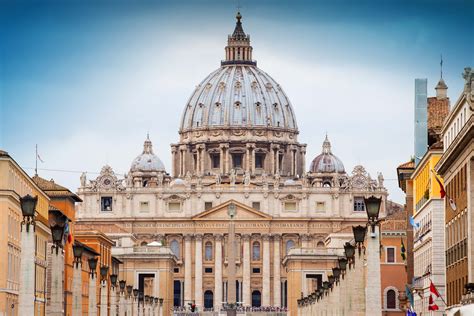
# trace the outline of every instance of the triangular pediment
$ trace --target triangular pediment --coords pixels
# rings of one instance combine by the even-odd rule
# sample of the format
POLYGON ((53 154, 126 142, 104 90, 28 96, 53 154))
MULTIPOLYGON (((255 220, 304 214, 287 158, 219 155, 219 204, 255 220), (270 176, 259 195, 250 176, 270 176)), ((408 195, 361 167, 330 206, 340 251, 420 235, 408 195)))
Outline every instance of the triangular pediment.
POLYGON ((253 208, 241 203, 234 200, 229 200, 208 210, 198 214, 193 217, 192 216, 192 220, 229 220, 230 218, 228 213, 228 209, 229 205, 233 203, 236 207, 236 211, 234 219, 238 221, 241 220, 271 220, 272 217, 260 211, 253 209, 253 208))

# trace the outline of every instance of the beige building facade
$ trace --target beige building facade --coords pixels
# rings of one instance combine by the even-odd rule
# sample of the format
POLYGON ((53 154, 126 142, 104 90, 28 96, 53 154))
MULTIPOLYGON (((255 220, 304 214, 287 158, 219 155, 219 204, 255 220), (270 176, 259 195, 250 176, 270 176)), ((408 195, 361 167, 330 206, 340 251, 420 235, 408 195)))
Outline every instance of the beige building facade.
POLYGON ((296 298, 320 285, 337 260, 336 254, 350 237, 351 226, 368 222, 363 197, 375 196, 383 198, 381 217, 385 214, 386 191, 382 174, 372 179, 363 166, 356 166, 347 174, 342 162, 333 153, 328 137, 324 140, 321 154, 314 158, 308 169, 305 164, 306 145, 298 142, 299 131, 291 103, 279 84, 257 67, 251 55, 250 37, 243 31, 240 13, 234 30, 227 40, 226 57, 221 66, 199 84, 186 104, 179 130, 179 142, 171 145, 172 165, 170 175, 154 151, 149 137, 145 140, 142 153, 133 160, 130 170, 123 178, 116 175, 110 166, 104 166, 98 178, 88 179, 83 173, 78 194, 83 201, 77 208, 78 225, 84 225, 103 232, 113 241, 112 254, 124 262, 127 283, 139 289, 151 288, 145 284, 155 284, 148 295, 165 298, 165 316, 174 308, 184 308, 193 303, 200 310, 221 308, 235 288, 237 303, 246 306, 269 306, 288 307, 296 316, 296 298), (229 251, 228 240, 231 223, 235 224, 236 242, 236 267, 235 284, 228 284, 229 251), (172 264, 159 264, 153 259, 157 251, 165 251, 171 249, 172 264), (173 293, 157 285, 165 278, 173 293), (235 217, 231 219, 228 213, 230 205, 237 207, 235 217), (311 251, 312 261, 305 260, 305 251, 311 251), (168 247, 152 248, 156 241, 168 247), (143 258, 139 265, 133 256, 143 258), (172 270, 169 280, 165 270, 172 270), (288 269, 289 262, 296 268, 288 269))
MULTIPOLYGON (((34 294, 31 304, 34 309, 34 315, 46 315, 46 277, 47 263, 48 241, 50 237, 50 229, 48 225, 48 216, 49 198, 6 151, 0 151, 0 214, 0 247, 3 251, 0 257, 0 315, 18 315, 20 283, 24 274, 32 276, 27 281, 26 288, 34 294), (23 218, 19 199, 27 194, 38 197, 34 234, 35 241, 33 245, 34 248, 27 251, 35 256, 34 271, 26 270, 21 270, 21 252, 26 250, 21 250, 21 224, 23 218)), ((32 229, 30 226, 30 234, 32 229)))

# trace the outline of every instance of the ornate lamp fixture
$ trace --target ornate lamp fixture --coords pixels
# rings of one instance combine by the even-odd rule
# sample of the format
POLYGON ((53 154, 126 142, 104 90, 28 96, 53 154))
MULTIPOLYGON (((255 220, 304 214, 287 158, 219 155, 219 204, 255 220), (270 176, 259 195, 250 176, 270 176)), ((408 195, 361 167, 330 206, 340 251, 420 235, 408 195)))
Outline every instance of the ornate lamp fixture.
POLYGON ((144 299, 144 293, 143 292, 139 292, 138 297, 139 301, 142 301, 143 303, 144 299))
POLYGON ((338 264, 341 271, 343 278, 345 273, 346 272, 347 264, 348 261, 347 258, 341 257, 339 258, 338 259, 338 264))
POLYGON ((371 227, 371 237, 375 239, 375 227, 379 222, 378 218, 379 216, 380 207, 382 199, 383 198, 377 198, 374 196, 372 196, 368 198, 364 198, 364 201, 367 214, 368 218, 368 222, 371 227))
POLYGON ((90 272, 91 277, 94 278, 94 275, 96 275, 96 271, 98 258, 96 257, 92 257, 94 258, 89 258, 88 261, 90 272))
POLYGON ((58 255, 59 249, 63 247, 63 242, 64 230, 67 218, 64 216, 57 216, 55 225, 54 225, 50 227, 52 235, 53 243, 52 250, 55 249, 56 251, 56 255, 58 255))
POLYGON ((100 273, 101 279, 102 281, 106 281, 108 273, 109 267, 105 265, 100 267, 100 273))
POLYGON ((116 285, 116 284, 118 276, 115 274, 111 274, 110 276, 110 280, 112 287, 114 287, 115 289, 116 285))
POLYGON ((76 267, 77 269, 82 261, 82 256, 84 249, 83 245, 74 243, 76 244, 73 245, 74 265, 75 263, 76 267))
POLYGON ((126 282, 125 280, 121 280, 120 279, 119 284, 120 293, 123 294, 126 286, 126 282))
POLYGON ((160 307, 161 305, 162 307, 164 299, 163 298, 159 298, 160 307))
POLYGON ((150 296, 149 295, 145 295, 144 298, 145 303, 148 304, 150 299, 150 296))
POLYGON ((324 281, 322 285, 324 293, 324 294, 328 295, 327 294, 330 288, 330 283, 328 281, 324 281))
POLYGON ((135 288, 134 290, 133 288, 133 295, 134 299, 138 299, 139 291, 139 290, 135 288))
POLYGON ((334 267, 333 269, 332 267, 333 275, 335 279, 336 284, 338 283, 341 275, 341 269, 338 267, 334 267))
POLYGON ((353 264, 355 251, 355 247, 348 242, 346 242, 344 246, 344 249, 345 255, 348 261, 349 265, 350 268, 352 264, 353 264))
POLYGON ((133 290, 133 286, 131 285, 127 285, 126 288, 127 294, 129 298, 131 297, 133 290))
POLYGON ((365 240, 366 229, 367 228, 360 225, 356 226, 353 226, 352 228, 355 241, 357 248, 358 248, 359 256, 361 255, 361 247, 362 247, 365 240))
POLYGON ((158 297, 154 297, 153 300, 154 300, 154 304, 157 305, 159 300, 159 298, 158 297))
POLYGON ((328 278, 329 283, 329 287, 332 291, 333 286, 335 282, 335 278, 334 275, 329 275, 328 278))
POLYGON ((317 296, 316 292, 313 292, 311 295, 313 303, 314 302, 318 301, 317 300, 317 296))
POLYGON ((38 198, 37 196, 34 197, 28 194, 26 196, 22 197, 20 197, 20 203, 23 217, 23 221, 21 223, 21 228, 25 223, 26 225, 26 231, 29 232, 29 228, 30 224, 34 226, 35 226, 35 218, 34 220, 38 198))

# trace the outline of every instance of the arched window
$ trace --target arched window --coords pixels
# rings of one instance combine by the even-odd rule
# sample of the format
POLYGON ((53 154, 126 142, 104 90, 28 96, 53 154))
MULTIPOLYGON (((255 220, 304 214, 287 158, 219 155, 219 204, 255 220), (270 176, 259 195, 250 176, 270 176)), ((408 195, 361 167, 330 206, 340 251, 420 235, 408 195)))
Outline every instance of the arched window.
POLYGON ((293 248, 294 248, 295 244, 293 240, 288 240, 286 243, 286 254, 288 254, 289 250, 293 248))
POLYGON ((397 293, 396 289, 393 287, 389 287, 385 289, 385 309, 397 309, 398 302, 397 293))
POLYGON ((319 241, 317 244, 317 248, 324 248, 325 246, 325 245, 323 241, 319 241))
POLYGON ((206 290, 204 293, 204 308, 212 308, 213 306, 213 292, 210 290, 206 290))
POLYGON ((260 243, 257 241, 253 243, 252 254, 253 261, 254 260, 260 260, 260 243))
POLYGON ((252 307, 260 307, 261 305, 261 292, 257 290, 256 290, 252 292, 252 307))
POLYGON ((147 242, 145 241, 144 240, 141 244, 141 246, 147 246, 147 242))
POLYGON ((212 260, 213 256, 212 257, 213 248, 212 244, 209 240, 205 245, 205 260, 208 261, 212 260))
POLYGON ((172 240, 170 244, 170 247, 174 255, 178 258, 180 258, 180 249, 179 242, 176 240, 172 240))

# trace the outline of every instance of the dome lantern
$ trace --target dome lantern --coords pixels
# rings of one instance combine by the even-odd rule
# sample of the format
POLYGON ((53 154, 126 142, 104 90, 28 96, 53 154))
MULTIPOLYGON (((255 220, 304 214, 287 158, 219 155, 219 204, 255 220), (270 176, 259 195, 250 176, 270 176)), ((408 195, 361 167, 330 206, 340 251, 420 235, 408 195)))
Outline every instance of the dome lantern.
POLYGON ((241 20, 242 16, 239 11, 236 16, 237 22, 233 33, 228 38, 228 42, 225 48, 226 55, 226 59, 220 63, 222 66, 226 65, 243 64, 252 65, 256 66, 256 61, 252 61, 252 52, 253 48, 250 44, 250 36, 246 34, 243 29, 241 20))

